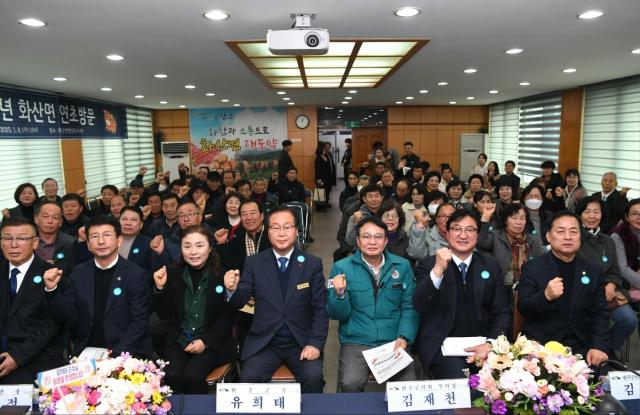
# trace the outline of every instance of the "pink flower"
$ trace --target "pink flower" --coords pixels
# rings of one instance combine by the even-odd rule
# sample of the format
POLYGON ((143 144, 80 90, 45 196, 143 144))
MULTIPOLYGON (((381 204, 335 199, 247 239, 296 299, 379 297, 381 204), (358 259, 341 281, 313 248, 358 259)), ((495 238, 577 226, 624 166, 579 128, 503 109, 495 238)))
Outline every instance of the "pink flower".
POLYGON ((136 402, 132 405, 131 409, 137 414, 140 414, 146 412, 147 409, 145 404, 141 402, 136 402))
POLYGON ((87 395, 87 402, 92 406, 97 406, 100 400, 101 396, 100 391, 99 393, 96 389, 87 395))
POLYGON ((169 411, 171 408, 171 404, 169 400, 165 400, 162 404, 161 406, 165 411, 169 411))

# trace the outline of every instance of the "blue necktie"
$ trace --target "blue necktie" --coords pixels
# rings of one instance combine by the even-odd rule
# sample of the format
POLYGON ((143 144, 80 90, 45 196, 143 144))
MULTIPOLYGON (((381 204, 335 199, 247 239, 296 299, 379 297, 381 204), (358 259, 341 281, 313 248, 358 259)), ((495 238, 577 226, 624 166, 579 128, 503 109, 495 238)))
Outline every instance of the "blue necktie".
POLYGON ((16 296, 17 292, 17 276, 20 272, 21 271, 17 268, 13 268, 11 271, 10 280, 9 278, 10 284, 10 303, 12 303, 16 296))
POLYGON ((462 281, 464 286, 466 286, 467 280, 466 282, 467 272, 467 264, 465 263, 460 263, 459 267, 461 274, 462 281))
POLYGON ((287 261, 288 261, 286 257, 279 257, 278 260, 279 264, 280 263, 279 267, 279 271, 282 273, 286 272, 287 266, 287 261))

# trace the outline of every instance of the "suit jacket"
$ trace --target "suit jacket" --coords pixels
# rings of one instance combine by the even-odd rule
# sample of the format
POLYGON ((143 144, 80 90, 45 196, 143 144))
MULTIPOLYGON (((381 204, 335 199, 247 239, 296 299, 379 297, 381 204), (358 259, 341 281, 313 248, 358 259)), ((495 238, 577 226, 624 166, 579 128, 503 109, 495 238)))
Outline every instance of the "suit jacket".
MULTIPOLYGON (((125 351, 134 355, 149 356, 151 352, 151 344, 147 329, 151 306, 151 291, 149 287, 147 275, 143 269, 119 256, 115 268, 112 284, 108 295, 104 317, 104 332, 108 348, 112 350, 112 355, 116 356, 125 351)), ((71 275, 69 283, 47 294, 47 302, 50 311, 59 321, 69 323, 71 329, 72 339, 75 343, 73 354, 77 355, 87 346, 92 330, 95 302, 95 260, 90 260, 77 266, 71 275)))
POLYGON ((66 275, 70 275, 75 265, 74 257, 77 243, 76 238, 70 236, 59 230, 57 238, 54 244, 53 265, 57 268, 62 270, 66 275))
POLYGON ((266 250, 247 258, 243 272, 237 289, 229 300, 230 304, 237 309, 242 308, 252 296, 255 300, 255 311, 252 325, 244 343, 241 358, 245 360, 262 350, 271 340, 283 324, 287 324, 296 341, 300 347, 310 345, 323 352, 328 330, 328 316, 325 309, 326 299, 325 280, 320 259, 295 248, 290 258, 289 267, 292 267, 286 296, 282 297, 274 250, 266 250))
MULTIPOLYGON (((600 226, 602 232, 607 233, 623 218, 625 209, 628 202, 626 195, 622 196, 618 190, 615 190, 608 196, 606 201, 603 201, 604 207, 602 214, 602 218, 600 226)), ((602 192, 597 192, 592 195, 602 201, 602 192)))
MULTIPOLYGON (((236 356, 237 344, 232 334, 232 328, 235 320, 236 310, 226 303, 225 298, 223 275, 222 269, 218 268, 214 272, 207 292, 206 303, 205 330, 200 339, 211 349, 222 355, 220 364, 232 361, 236 356)), ((181 328, 184 317, 186 284, 183 279, 183 273, 186 267, 184 264, 167 267, 167 282, 162 291, 154 288, 153 303, 153 308, 160 318, 169 320, 170 324, 165 336, 165 346, 176 343, 181 333, 181 328)))
POLYGON ((43 273, 52 266, 34 254, 34 259, 25 276, 12 304, 9 304, 9 261, 3 260, 0 264, 0 325, 2 334, 7 336, 9 353, 16 362, 19 368, 29 367, 33 373, 34 379, 38 371, 46 370, 63 364, 63 353, 64 337, 61 323, 54 319, 47 313, 43 277, 43 273))
MULTIPOLYGON (((246 248, 245 237, 246 232, 243 229, 237 233, 235 237, 223 244, 219 244, 216 248, 221 260, 222 266, 225 271, 233 269, 237 269, 241 272, 243 271, 245 260, 248 256, 246 248)), ((272 247, 268 237, 268 230, 265 225, 261 237, 259 237, 258 253, 270 248, 272 247)))
MULTIPOLYGON (((587 350, 594 348, 605 352, 609 350, 608 342, 609 314, 607 309, 604 290, 605 278, 603 270, 598 264, 576 256, 573 290, 568 325, 574 334, 587 350), (585 275, 589 278, 586 284, 581 280, 585 275)), ((558 301, 548 301, 543 293, 549 281, 560 274, 552 251, 542 256, 526 262, 523 269, 519 287, 519 302, 518 307, 524 319, 522 330, 525 335, 542 343, 555 339, 557 326, 550 327, 548 321, 558 321, 558 301)))
MULTIPOLYGON (((417 338, 418 347, 423 367, 428 368, 433 358, 441 346, 444 340, 454 328, 457 304, 457 290, 455 264, 452 260, 443 276, 440 288, 436 289, 429 275, 436 262, 434 255, 419 262, 416 273, 418 282, 413 298, 414 307, 421 316, 420 328, 417 338)), ((483 335, 489 338, 495 338, 501 334, 511 333, 511 306, 504 287, 504 280, 499 264, 490 257, 474 252, 467 277, 473 281, 473 294, 477 318, 483 335), (487 279, 482 276, 485 271, 489 274, 487 279)))

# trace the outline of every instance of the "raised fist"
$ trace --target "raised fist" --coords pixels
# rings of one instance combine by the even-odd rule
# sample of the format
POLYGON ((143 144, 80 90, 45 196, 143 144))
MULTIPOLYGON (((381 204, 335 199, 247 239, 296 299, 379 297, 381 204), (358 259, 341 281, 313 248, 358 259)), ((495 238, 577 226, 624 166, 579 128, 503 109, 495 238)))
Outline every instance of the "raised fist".
POLYGON ((152 239, 150 243, 150 248, 157 254, 161 256, 164 250, 164 241, 162 235, 158 235, 152 239))
POLYGON ((452 259, 452 251, 448 248, 441 248, 436 251, 436 262, 434 266, 433 271, 436 276, 441 276, 443 275, 452 259))
POLYGON ((544 293, 547 300, 552 301, 558 298, 563 295, 564 290, 563 281, 561 277, 556 277, 549 281, 545 289, 544 293))
POLYGON ((164 266, 157 271, 153 274, 153 276, 154 282, 158 290, 162 290, 164 287, 167 281, 167 277, 166 266, 164 266))
POLYGON ((142 176, 144 176, 148 170, 149 169, 145 166, 141 166, 139 169, 139 174, 142 176))
POLYGON ((233 292, 237 289, 240 279, 240 274, 239 270, 235 269, 236 270, 230 270, 225 273, 224 278, 224 283, 225 287, 228 291, 233 292))
POLYGON ((333 284, 336 295, 340 297, 343 295, 346 288, 346 275, 344 274, 340 274, 333 277, 333 284))
POLYGON ((43 278, 45 286, 48 290, 52 290, 57 287, 63 273, 63 271, 57 268, 52 268, 44 272, 43 278))
POLYGON ((229 231, 225 228, 221 228, 214 233, 214 236, 217 244, 223 244, 227 242, 229 231))

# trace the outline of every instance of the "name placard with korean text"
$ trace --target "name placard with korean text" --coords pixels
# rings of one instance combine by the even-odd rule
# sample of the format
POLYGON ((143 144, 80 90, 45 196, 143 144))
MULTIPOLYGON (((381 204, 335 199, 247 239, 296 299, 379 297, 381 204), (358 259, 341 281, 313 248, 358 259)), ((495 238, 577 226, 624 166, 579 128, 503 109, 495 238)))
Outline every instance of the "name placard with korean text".
POLYGON ((301 391, 299 383, 276 384, 223 383, 217 384, 216 401, 216 412, 221 413, 300 413, 301 403, 301 391))
POLYGON ((608 373, 612 396, 619 400, 635 400, 640 399, 640 377, 632 373, 624 371, 612 371, 608 373))
POLYGON ((465 408, 471 408, 470 389, 466 379, 453 379, 449 380, 397 382, 387 382, 386 391, 388 403, 388 412, 400 412, 465 408))
POLYGON ((30 384, 18 384, 14 385, 4 385, 0 386, 0 406, 31 406, 34 396, 34 387, 30 384))

